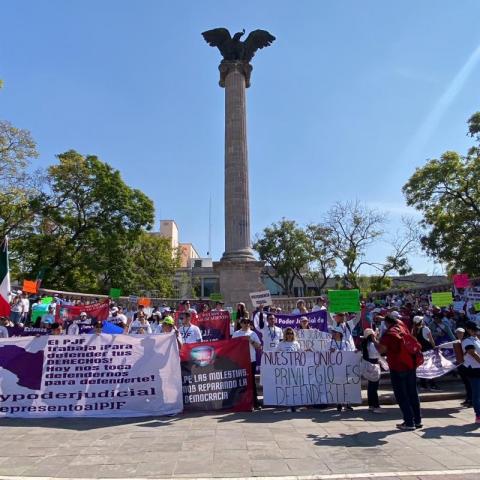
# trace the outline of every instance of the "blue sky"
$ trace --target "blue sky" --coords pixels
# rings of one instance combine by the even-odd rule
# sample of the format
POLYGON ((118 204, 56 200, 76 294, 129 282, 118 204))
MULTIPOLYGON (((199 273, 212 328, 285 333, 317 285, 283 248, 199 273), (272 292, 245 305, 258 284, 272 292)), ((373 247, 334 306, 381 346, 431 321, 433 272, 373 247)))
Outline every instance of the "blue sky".
MULTIPOLYGON (((390 232, 395 233, 400 217, 406 210, 401 188, 417 166, 449 149, 464 152, 472 142, 466 137, 466 119, 480 108, 480 33, 478 29, 480 3, 475 0, 457 2, 437 0, 367 1, 182 1, 0 0, 0 75, 6 86, 0 93, 0 117, 32 132, 41 153, 38 166, 51 165, 55 155, 71 148, 85 154, 95 154, 121 171, 127 183, 141 189, 155 201, 157 218, 175 218, 183 242, 192 242, 203 257, 208 249, 208 203, 212 197, 212 253, 216 259, 223 253, 223 190, 224 92, 218 85, 219 51, 205 45, 200 32, 223 25, 233 31, 265 28, 278 37, 272 47, 258 52, 253 62, 252 87, 247 91, 252 235, 285 216, 302 224, 319 221, 336 200, 360 200, 390 213, 390 232)), ((423 257, 414 257, 415 271, 431 272, 437 268, 423 257)), ((380 245, 370 252, 371 260, 380 260, 388 251, 380 245)))

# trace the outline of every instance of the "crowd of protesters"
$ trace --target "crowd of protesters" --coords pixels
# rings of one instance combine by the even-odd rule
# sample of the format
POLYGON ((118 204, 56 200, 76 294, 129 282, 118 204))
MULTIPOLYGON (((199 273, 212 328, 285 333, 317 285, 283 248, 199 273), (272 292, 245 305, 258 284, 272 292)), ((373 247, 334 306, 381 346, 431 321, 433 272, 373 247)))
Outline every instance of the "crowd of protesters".
MULTIPOLYGON (((403 422, 397 426, 402 430, 413 430, 422 426, 416 371, 419 355, 449 343, 456 346, 458 373, 464 383, 466 396, 462 406, 474 409, 476 423, 480 423, 480 312, 476 310, 477 304, 459 295, 455 296, 452 305, 443 309, 432 305, 429 294, 416 295, 408 292, 396 295, 388 295, 380 299, 368 299, 361 302, 361 313, 336 312, 328 314, 330 338, 330 351, 360 351, 364 361, 389 371, 394 394, 403 415, 403 422)), ((193 305, 187 300, 177 305, 177 310, 164 304, 147 309, 142 305, 127 305, 111 300, 107 321, 121 328, 124 334, 161 334, 175 332, 179 347, 186 343, 202 342, 202 331, 191 322, 193 317, 210 309, 209 304, 203 302, 193 305)), ((303 299, 298 300, 293 312, 282 312, 280 308, 271 306, 257 309, 250 314, 243 303, 239 303, 232 317, 231 337, 249 337, 249 350, 252 372, 256 371, 257 350, 299 351, 301 347, 296 338, 296 330, 290 327, 283 330, 276 325, 276 314, 289 313, 300 316, 300 329, 310 329, 309 320, 305 315, 310 311, 327 310, 327 299, 321 295, 310 310, 303 299)), ((0 318, 0 338, 9 336, 7 327, 18 326, 28 326, 48 329, 49 334, 58 335, 65 333, 72 335, 80 334, 80 326, 91 323, 92 331, 102 333, 103 323, 90 320, 86 312, 81 312, 78 320, 70 324, 64 333, 62 324, 57 321, 56 309, 66 305, 83 305, 98 302, 97 298, 75 300, 69 297, 53 296, 46 312, 33 321, 32 313, 37 305, 42 304, 42 296, 30 296, 20 292, 12 296, 10 318, 0 318)), ((379 379, 369 379, 367 388, 369 412, 382 413, 378 395, 379 379)), ((433 390, 439 389, 435 381, 421 380, 418 387, 433 390)), ((338 412, 352 410, 352 405, 337 405, 338 412)), ((254 408, 261 407, 254 384, 254 408)), ((222 301, 217 301, 212 309, 222 311, 224 306, 222 301)))

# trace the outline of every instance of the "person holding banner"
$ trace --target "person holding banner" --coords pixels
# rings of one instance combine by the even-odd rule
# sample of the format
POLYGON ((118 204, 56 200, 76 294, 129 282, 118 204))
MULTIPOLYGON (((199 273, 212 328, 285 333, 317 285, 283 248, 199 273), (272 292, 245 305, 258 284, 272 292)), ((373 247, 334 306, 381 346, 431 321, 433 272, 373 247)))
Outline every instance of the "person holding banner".
POLYGON ((350 344, 350 351, 355 351, 356 349, 355 344, 352 333, 356 326, 359 322, 361 318, 361 311, 356 315, 354 319, 346 320, 347 313, 343 312, 338 312, 333 314, 333 327, 342 332, 342 340, 345 342, 350 344))
POLYGON ((462 346, 464 353, 464 364, 466 368, 466 374, 469 379, 472 391, 472 402, 475 414, 475 423, 480 424, 480 340, 478 336, 480 333, 479 329, 476 323, 472 321, 468 321, 466 324, 466 330, 469 336, 462 341, 462 346))
MULTIPOLYGON (((417 315, 413 317, 413 323, 412 334, 417 340, 420 344, 422 348, 422 353, 433 350, 435 347, 435 342, 432 335, 431 330, 425 325, 423 316, 417 315)), ((431 390, 440 390, 433 378, 428 380, 424 378, 420 378, 420 384, 421 388, 425 389, 429 388, 431 390)))
POLYGON ((172 332, 172 331, 175 332, 176 337, 179 350, 180 350, 183 344, 182 338, 178 330, 175 326, 175 324, 174 319, 170 316, 166 316, 163 320, 163 326, 161 334, 168 334, 172 332))
POLYGON ((262 409, 258 398, 256 383, 255 379, 256 369, 256 350, 261 350, 261 343, 259 338, 257 334, 250 328, 251 324, 250 320, 247 316, 240 319, 241 329, 234 332, 232 338, 248 337, 249 345, 249 350, 253 383, 253 407, 257 409, 262 409))
POLYGON ((279 351, 290 352, 300 351, 301 349, 300 345, 296 338, 294 329, 288 326, 282 336, 284 338, 278 344, 275 349, 275 350, 279 351))
MULTIPOLYGON (((330 328, 330 332, 332 337, 330 347, 330 352, 341 351, 355 351, 355 346, 352 347, 351 343, 346 341, 344 338, 344 331, 342 327, 337 325, 330 328)), ((337 404, 337 411, 340 412, 342 411, 342 406, 344 411, 352 411, 353 407, 349 404, 337 404)))

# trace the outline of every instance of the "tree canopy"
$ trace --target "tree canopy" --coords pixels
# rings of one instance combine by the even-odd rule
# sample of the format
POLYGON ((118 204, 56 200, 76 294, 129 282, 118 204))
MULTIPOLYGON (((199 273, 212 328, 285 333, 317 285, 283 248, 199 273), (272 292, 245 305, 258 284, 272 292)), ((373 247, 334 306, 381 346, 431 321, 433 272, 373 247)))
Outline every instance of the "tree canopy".
POLYGON ((429 255, 439 259, 447 264, 450 271, 464 272, 473 275, 480 275, 480 266, 478 260, 480 252, 480 112, 476 112, 468 121, 469 135, 478 142, 463 156, 453 151, 444 152, 439 159, 431 159, 422 167, 418 168, 405 185, 403 189, 408 205, 413 206, 423 214, 423 224, 425 231, 421 239, 422 246, 429 255))

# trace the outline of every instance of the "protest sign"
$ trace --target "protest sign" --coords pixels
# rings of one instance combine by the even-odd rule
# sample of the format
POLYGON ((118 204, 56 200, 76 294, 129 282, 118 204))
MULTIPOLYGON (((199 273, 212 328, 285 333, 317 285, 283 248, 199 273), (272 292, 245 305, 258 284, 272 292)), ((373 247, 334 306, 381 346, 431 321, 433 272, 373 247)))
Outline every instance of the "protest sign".
POLYGON ((143 305, 145 307, 149 307, 151 304, 151 300, 149 298, 145 297, 140 297, 138 300, 138 305, 143 305))
POLYGON ((180 353, 183 397, 184 406, 185 410, 193 411, 231 409, 238 411, 250 411, 253 404, 253 383, 254 379, 251 373, 248 336, 229 340, 221 340, 208 345, 201 343, 187 344, 183 345, 180 353))
POLYGON ((100 302, 89 304, 67 305, 63 305, 57 306, 56 313, 56 320, 58 323, 75 321, 80 319, 80 314, 84 311, 87 315, 87 319, 83 323, 93 324, 97 321, 102 321, 107 319, 109 315, 109 299, 100 302))
POLYGON ((446 358, 442 352, 438 349, 434 349, 423 353, 424 358, 424 362, 421 366, 417 368, 416 372, 416 376, 419 378, 430 379, 439 377, 447 373, 456 368, 456 366, 451 360, 446 358))
POLYGON ((311 328, 315 328, 322 331, 328 331, 327 310, 318 310, 318 311, 295 315, 285 314, 275 314, 277 321, 278 326, 283 329, 287 327, 298 328, 300 327, 300 318, 306 317, 308 321, 311 328))
POLYGON ((282 405, 286 406, 328 404, 361 403, 360 353, 356 352, 335 351, 315 352, 278 352, 263 352, 261 370, 264 399, 264 405, 282 405))
POLYGON ((132 295, 130 295, 128 300, 129 302, 130 303, 135 305, 138 304, 138 296, 132 295))
POLYGON ((265 290, 263 291, 250 293, 250 298, 253 306, 255 307, 259 307, 268 306, 272 305, 272 300, 271 295, 269 290, 265 290))
POLYGON ((196 315, 192 315, 191 320, 192 323, 200 328, 202 335, 203 341, 211 341, 226 340, 230 338, 230 315, 228 311, 224 311, 210 310, 212 311, 202 312, 196 315))
POLYGON ((175 335, 142 336, 138 337, 102 334, 98 335, 62 336, 49 336, 7 339, 0 339, 0 417, 123 417, 175 414, 182 410, 180 366, 178 359, 178 347, 175 335))
POLYGON ((449 292, 436 292, 431 294, 432 298, 432 305, 439 307, 447 307, 453 303, 453 299, 452 292, 448 291, 449 292))
POLYGON ((460 311, 464 310, 465 305, 465 301, 454 301, 453 303, 453 307, 454 311, 460 311))
POLYGON ((453 275, 453 282, 455 287, 458 288, 468 288, 470 284, 469 278, 468 274, 462 273, 464 274, 457 274, 453 275))
POLYGON ((36 322, 39 317, 43 317, 44 315, 48 313, 48 306, 50 305, 42 304, 37 304, 32 307, 31 322, 36 322))
POLYGON ((475 303, 474 306, 475 311, 478 311, 476 312, 480 311, 480 301, 479 303, 475 303))
POLYGON ((332 339, 330 334, 326 332, 315 329, 298 329, 296 332, 296 337, 302 351, 322 351, 329 350, 331 346, 332 339))
POLYGON ((117 299, 120 298, 122 290, 118 288, 110 288, 109 295, 109 297, 113 299, 117 299))
POLYGON ((213 301, 222 301, 223 299, 222 294, 217 292, 214 292, 209 295, 209 299, 213 301))
POLYGON ((38 285, 37 281, 28 280, 24 280, 23 283, 22 290, 24 293, 28 293, 35 294, 38 292, 38 285))
POLYGON ((53 297, 49 296, 41 299, 41 304, 46 305, 50 305, 53 301, 53 297))
POLYGON ((328 290, 328 311, 336 313, 337 312, 360 312, 360 294, 358 288, 353 290, 328 290))

